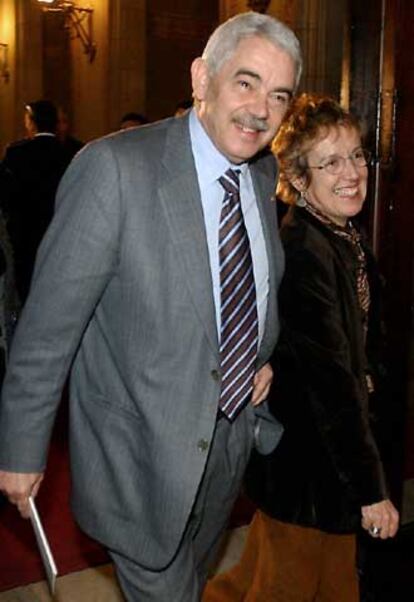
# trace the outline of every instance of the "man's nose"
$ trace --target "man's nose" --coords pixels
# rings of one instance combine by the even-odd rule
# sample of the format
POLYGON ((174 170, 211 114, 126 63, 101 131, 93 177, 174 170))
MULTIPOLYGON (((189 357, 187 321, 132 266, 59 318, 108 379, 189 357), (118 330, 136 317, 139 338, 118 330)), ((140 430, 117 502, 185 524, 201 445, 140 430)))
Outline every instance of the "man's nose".
POLYGON ((269 115, 269 108, 267 95, 262 93, 258 92, 252 100, 251 107, 251 112, 257 117, 262 119, 266 119, 269 115))

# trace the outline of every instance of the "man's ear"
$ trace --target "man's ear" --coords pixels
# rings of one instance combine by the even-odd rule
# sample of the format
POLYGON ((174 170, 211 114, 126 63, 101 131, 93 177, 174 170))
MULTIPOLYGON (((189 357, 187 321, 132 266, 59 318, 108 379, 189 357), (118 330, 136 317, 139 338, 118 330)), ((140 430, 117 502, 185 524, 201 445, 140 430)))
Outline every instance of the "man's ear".
POLYGON ((199 57, 194 60, 191 66, 191 76, 192 80, 193 96, 196 101, 203 101, 206 95, 210 79, 208 68, 207 64, 205 60, 199 57))

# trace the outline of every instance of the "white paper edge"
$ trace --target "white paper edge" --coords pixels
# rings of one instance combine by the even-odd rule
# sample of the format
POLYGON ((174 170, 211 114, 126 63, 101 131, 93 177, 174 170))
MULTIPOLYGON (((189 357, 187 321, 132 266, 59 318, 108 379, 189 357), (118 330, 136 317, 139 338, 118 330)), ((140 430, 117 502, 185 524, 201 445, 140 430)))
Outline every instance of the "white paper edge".
POLYGON ((58 573, 54 559, 46 536, 37 510, 33 497, 29 495, 29 504, 31 513, 30 518, 42 558, 48 581, 51 593, 54 594, 55 592, 56 578, 58 573))

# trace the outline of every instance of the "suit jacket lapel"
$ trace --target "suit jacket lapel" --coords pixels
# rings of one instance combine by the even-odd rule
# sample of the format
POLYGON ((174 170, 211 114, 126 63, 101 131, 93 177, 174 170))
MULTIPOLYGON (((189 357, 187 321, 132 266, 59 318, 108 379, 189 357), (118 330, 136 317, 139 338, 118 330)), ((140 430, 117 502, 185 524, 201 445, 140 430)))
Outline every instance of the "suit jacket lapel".
POLYGON ((211 346, 219 360, 219 349, 212 284, 207 242, 199 188, 195 166, 191 149, 188 121, 188 116, 183 118, 172 121, 167 135, 165 152, 161 162, 159 194, 166 213, 177 249, 177 259, 181 264, 187 278, 189 293, 196 311, 202 323, 211 346))
POLYGON ((283 252, 278 233, 278 229, 276 207, 276 203, 274 198, 275 186, 275 174, 270 174, 261 167, 260 162, 251 165, 251 170, 259 212, 261 219, 267 253, 269 270, 269 292, 267 310, 264 331, 264 335, 259 349, 258 358, 258 365, 262 362, 262 357, 265 358, 269 357, 273 349, 279 328, 277 301, 277 291, 283 272, 284 265, 283 252))

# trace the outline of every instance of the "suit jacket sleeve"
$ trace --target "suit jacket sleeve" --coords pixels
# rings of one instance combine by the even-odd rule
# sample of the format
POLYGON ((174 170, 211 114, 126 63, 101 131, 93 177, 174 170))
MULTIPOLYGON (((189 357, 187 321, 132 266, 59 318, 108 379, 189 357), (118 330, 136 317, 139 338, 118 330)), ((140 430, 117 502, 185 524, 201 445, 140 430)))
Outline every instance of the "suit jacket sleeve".
POLYGON ((117 260, 117 244, 120 228, 120 196, 118 190, 118 167, 107 142, 101 141, 84 150, 72 164, 64 176, 58 193, 56 214, 39 250, 31 292, 20 319, 13 342, 8 372, 4 383, 0 408, 0 465, 2 469, 21 472, 42 471, 45 467, 50 434, 66 377, 83 332, 105 286, 112 276, 117 260))

